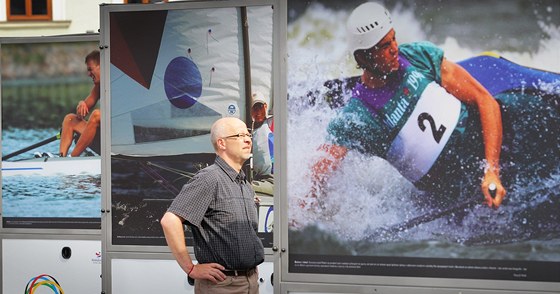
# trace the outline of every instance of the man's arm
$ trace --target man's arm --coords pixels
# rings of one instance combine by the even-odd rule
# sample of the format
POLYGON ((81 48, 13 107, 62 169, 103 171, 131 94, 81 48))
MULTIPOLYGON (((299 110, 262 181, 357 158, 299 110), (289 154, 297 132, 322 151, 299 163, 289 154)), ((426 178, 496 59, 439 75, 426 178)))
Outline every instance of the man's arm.
POLYGON ((312 180, 312 185, 310 193, 307 197, 311 199, 307 200, 302 200, 299 206, 303 207, 312 208, 318 204, 320 205, 321 201, 320 197, 327 182, 331 175, 340 165, 347 153, 347 148, 339 145, 323 144, 317 149, 323 153, 318 161, 313 164, 311 172, 312 180))
POLYGON ((499 163, 502 140, 502 124, 500 108, 497 102, 485 88, 465 70, 460 66, 444 58, 441 67, 441 72, 442 86, 451 94, 463 102, 470 105, 474 105, 479 109, 487 165, 481 186, 487 204, 490 206, 499 207, 506 193, 505 189, 502 185, 499 175, 500 171, 499 163), (488 189, 492 182, 497 186, 495 197, 492 197, 488 189))
POLYGON ((160 221, 168 246, 176 260, 185 273, 187 273, 192 279, 208 279, 215 283, 222 281, 226 278, 225 274, 221 271, 226 268, 218 264, 214 263, 194 265, 190 256, 185 242, 185 238, 183 226, 183 219, 175 214, 170 212, 166 212, 160 221))
POLYGON ((84 99, 80 101, 79 102, 76 109, 76 114, 82 118, 83 118, 89 114, 89 110, 95 107, 95 106, 100 98, 100 85, 98 84, 94 84, 88 96, 84 99))

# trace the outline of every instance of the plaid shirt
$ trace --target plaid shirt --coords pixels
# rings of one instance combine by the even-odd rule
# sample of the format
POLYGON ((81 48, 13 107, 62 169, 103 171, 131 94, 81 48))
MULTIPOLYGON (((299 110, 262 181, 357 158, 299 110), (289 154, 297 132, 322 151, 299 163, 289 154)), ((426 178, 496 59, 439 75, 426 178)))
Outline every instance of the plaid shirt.
POLYGON ((251 269, 264 261, 264 249, 262 243, 257 235, 258 221, 257 210, 254 200, 254 192, 243 171, 238 173, 218 156, 214 164, 199 171, 182 189, 170 206, 168 211, 182 217, 192 230, 194 238, 194 252, 198 263, 217 263, 223 265, 226 269, 239 270, 251 269))

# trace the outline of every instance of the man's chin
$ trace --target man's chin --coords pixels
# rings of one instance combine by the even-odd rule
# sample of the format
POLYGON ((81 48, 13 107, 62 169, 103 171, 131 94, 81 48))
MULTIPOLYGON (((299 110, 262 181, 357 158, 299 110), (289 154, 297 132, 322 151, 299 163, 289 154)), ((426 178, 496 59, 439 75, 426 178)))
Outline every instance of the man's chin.
POLYGON ((383 69, 379 69, 375 67, 370 67, 364 69, 368 71, 374 76, 380 76, 378 77, 386 76, 390 76, 398 72, 400 67, 401 66, 397 63, 395 66, 387 67, 386 67, 383 69))

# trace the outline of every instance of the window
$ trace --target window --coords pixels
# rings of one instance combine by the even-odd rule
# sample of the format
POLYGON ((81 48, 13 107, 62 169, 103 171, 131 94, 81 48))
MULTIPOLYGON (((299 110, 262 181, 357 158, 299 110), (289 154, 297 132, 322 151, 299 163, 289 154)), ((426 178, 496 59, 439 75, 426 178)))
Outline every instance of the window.
POLYGON ((32 20, 52 20, 52 0, 6 0, 7 4, 7 21, 32 20))
POLYGON ((130 4, 145 4, 154 3, 163 2, 167 2, 167 0, 125 0, 125 3, 130 4))

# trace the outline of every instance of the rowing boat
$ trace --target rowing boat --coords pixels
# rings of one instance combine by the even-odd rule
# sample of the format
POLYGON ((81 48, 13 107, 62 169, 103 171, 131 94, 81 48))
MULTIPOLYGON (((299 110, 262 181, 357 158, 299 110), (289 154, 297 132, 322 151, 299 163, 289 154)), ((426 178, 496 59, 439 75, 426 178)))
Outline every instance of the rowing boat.
POLYGON ((30 175, 47 176, 76 175, 84 174, 91 175, 101 175, 101 156, 88 156, 86 157, 78 157, 74 158, 68 157, 44 157, 15 161, 2 161, 2 177, 17 176, 32 176, 30 175))

